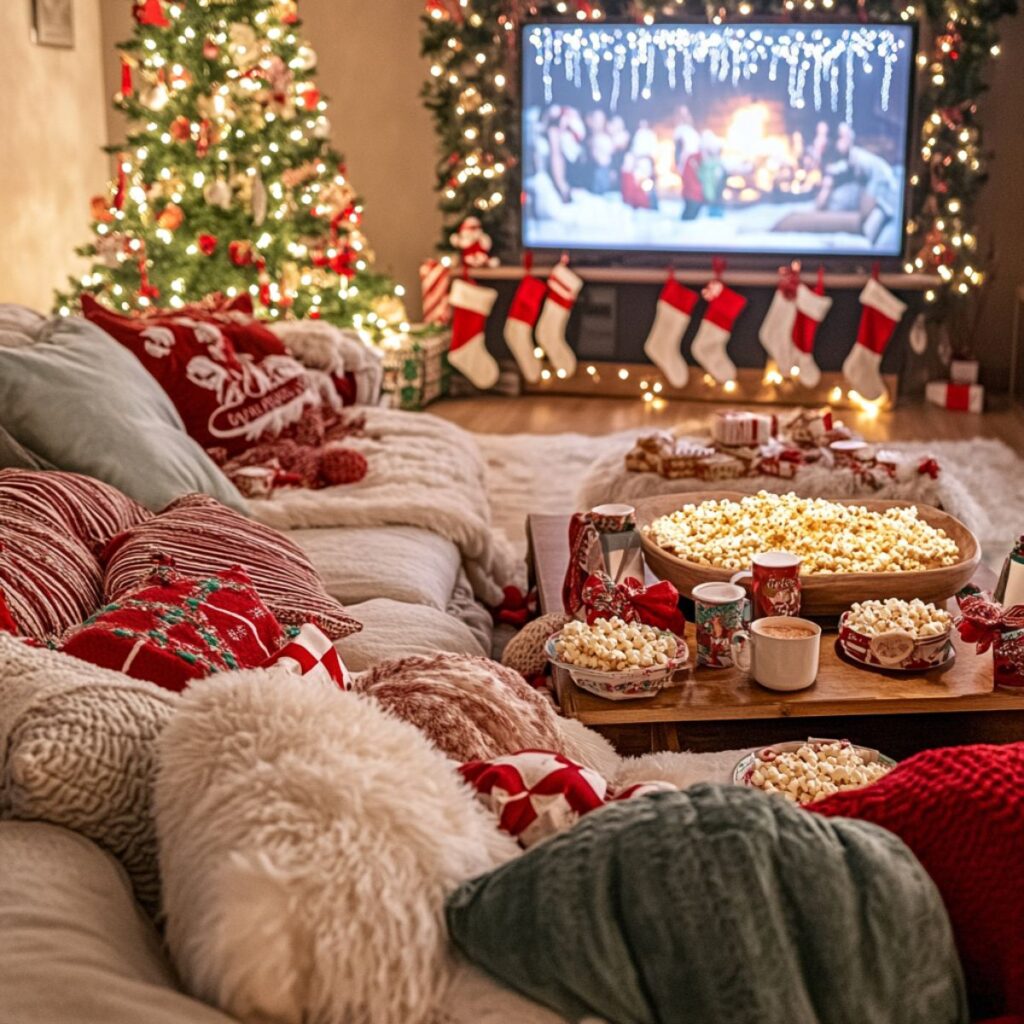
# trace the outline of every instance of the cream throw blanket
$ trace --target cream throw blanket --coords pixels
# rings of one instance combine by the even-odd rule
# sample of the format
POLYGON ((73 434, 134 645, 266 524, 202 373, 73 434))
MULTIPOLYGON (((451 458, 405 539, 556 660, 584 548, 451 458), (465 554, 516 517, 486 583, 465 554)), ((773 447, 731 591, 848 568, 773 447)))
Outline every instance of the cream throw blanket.
POLYGON ((284 530, 304 528, 410 526, 431 530, 456 544, 477 599, 492 606, 502 603, 502 588, 514 578, 514 558, 511 547, 493 534, 482 459, 472 435, 432 415, 366 407, 352 411, 366 418, 365 435, 346 438, 344 444, 363 453, 370 467, 366 478, 359 483, 314 490, 292 489, 278 491, 271 499, 250 501, 251 514, 262 523, 284 530))

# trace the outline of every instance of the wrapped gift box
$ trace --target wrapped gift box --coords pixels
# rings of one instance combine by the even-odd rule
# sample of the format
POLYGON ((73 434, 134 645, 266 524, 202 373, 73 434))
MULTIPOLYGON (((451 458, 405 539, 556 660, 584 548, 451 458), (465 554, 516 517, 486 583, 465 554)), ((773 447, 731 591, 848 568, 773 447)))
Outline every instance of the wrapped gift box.
POLYGON ((931 403, 952 411, 965 411, 975 413, 983 412, 984 400, 984 389, 982 385, 976 384, 959 384, 948 381, 933 381, 926 385, 926 399, 931 403))
POLYGON ((391 397, 391 405, 406 410, 418 411, 447 394, 450 374, 447 358, 450 341, 450 331, 441 331, 436 333, 403 335, 396 339, 390 339, 383 348, 384 356, 383 367, 384 373, 383 392, 391 397))

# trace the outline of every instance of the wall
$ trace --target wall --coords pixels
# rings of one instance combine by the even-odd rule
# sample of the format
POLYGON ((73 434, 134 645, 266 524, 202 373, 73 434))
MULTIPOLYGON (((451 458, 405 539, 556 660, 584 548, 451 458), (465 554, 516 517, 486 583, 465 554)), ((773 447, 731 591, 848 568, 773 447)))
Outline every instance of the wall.
MULTIPOLYGON (((419 0, 301 0, 302 32, 319 54, 317 83, 329 101, 333 144, 345 155, 350 177, 366 204, 364 228, 377 256, 377 267, 406 285, 412 315, 419 313, 418 265, 435 248, 441 227, 432 187, 436 141, 429 116, 419 100, 419 89, 427 71, 419 55, 419 0)), ((106 93, 113 95, 119 84, 119 66, 114 44, 132 35, 131 5, 125 0, 102 0, 104 23, 106 93)), ((109 119, 110 139, 123 137, 123 118, 111 108, 109 119)))
POLYGON ((75 49, 39 47, 30 40, 30 0, 3 0, 4 21, 0 41, 0 91, 4 109, 0 124, 0 224, 4 225, 0 255, 0 301, 16 301, 50 311, 54 288, 64 283, 66 276, 85 265, 72 251, 88 239, 89 198, 101 190, 107 176, 107 157, 99 150, 106 137, 102 72, 102 40, 99 0, 74 0, 75 49))

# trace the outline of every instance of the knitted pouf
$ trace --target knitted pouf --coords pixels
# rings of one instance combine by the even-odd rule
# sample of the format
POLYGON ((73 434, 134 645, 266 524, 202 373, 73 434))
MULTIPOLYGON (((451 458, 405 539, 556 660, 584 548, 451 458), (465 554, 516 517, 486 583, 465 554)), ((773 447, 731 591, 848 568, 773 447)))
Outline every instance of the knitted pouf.
POLYGON ((937 885, 948 911, 967 982, 974 1019, 1001 1014, 1024 1015, 1024 747, 1024 743, 1001 745, 976 745, 926 751, 909 758, 875 784, 862 789, 840 793, 810 807, 818 813, 870 821, 897 834, 914 853, 937 885))
POLYGON ((559 613, 548 613, 529 623, 508 642, 502 655, 502 664, 516 671, 529 681, 544 673, 547 665, 547 659, 544 649, 546 640, 570 620, 570 616, 559 613))
POLYGON ((403 719, 417 726, 434 744, 452 758, 460 762, 487 759, 527 749, 561 752, 561 739, 554 710, 549 701, 512 670, 483 657, 443 654, 429 657, 414 657, 382 663, 355 682, 355 689, 368 694, 403 719))
POLYGON ((356 450, 333 445, 328 445, 323 451, 321 466, 321 475, 329 485, 339 485, 357 483, 365 477, 368 471, 368 464, 366 458, 356 450))

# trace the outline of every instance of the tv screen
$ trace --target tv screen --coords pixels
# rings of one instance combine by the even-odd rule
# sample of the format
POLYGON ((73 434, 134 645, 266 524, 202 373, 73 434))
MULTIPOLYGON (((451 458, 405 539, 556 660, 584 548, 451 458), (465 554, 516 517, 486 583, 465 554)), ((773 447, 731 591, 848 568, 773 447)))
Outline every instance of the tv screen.
POLYGON ((721 26, 689 24, 628 25, 531 24, 523 27, 522 119, 523 245, 537 249, 893 257, 902 254, 914 39, 911 26, 851 24, 746 24, 721 26))

